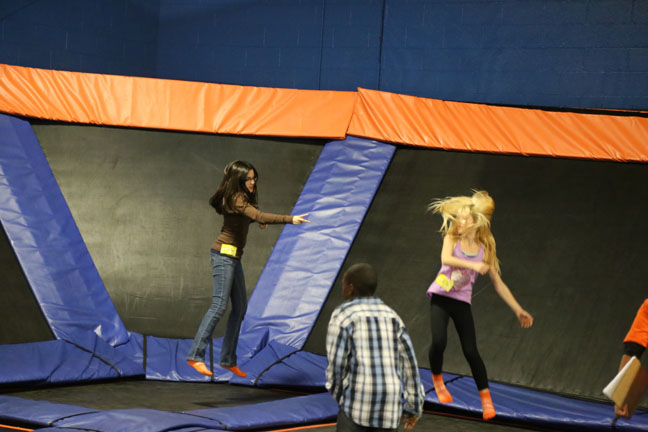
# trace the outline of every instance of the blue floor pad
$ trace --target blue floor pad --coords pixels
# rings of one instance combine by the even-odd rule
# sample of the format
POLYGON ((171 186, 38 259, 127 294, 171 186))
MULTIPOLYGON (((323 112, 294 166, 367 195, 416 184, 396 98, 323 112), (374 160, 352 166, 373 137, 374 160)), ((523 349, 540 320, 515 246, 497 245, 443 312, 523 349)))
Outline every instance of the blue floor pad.
POLYGON ((137 363, 104 342, 93 334, 89 334, 83 346, 62 340, 4 345, 0 345, 0 358, 2 365, 0 369, 0 384, 9 384, 28 383, 32 385, 54 384, 143 375, 143 368, 137 363))
MULTIPOLYGON (((555 428, 567 431, 608 431, 612 430, 623 431, 648 431, 648 416, 645 412, 637 411, 631 420, 617 420, 613 430, 614 412, 612 405, 580 400, 504 384, 490 383, 490 390, 498 420, 507 420, 513 423, 555 428)), ((444 374, 447 388, 454 400, 446 405, 440 405, 431 384, 424 384, 426 391, 426 401, 442 409, 446 407, 459 410, 481 418, 482 411, 480 398, 473 377, 453 377, 449 374, 444 374)))
POLYGON ((262 428, 318 422, 331 421, 337 416, 338 406, 328 392, 256 404, 222 408, 215 408, 181 412, 171 412, 148 409, 124 409, 104 411, 69 405, 23 399, 9 396, 0 396, 0 420, 22 422, 52 428, 51 430, 66 430, 75 429, 108 432, 116 431, 129 432, 179 430, 197 428, 201 430, 255 430, 262 428))
POLYGON ((226 430, 253 430, 261 428, 275 427, 332 421, 337 417, 338 405, 327 392, 309 395, 252 405, 223 408, 205 409, 186 412, 191 414, 198 415, 221 422, 226 425, 226 430))
POLYGON ((325 372, 327 361, 326 357, 295 349, 294 347, 271 341, 266 347, 245 364, 246 377, 233 377, 229 383, 244 385, 265 387, 272 386, 286 386, 289 382, 291 387, 319 387, 323 389, 326 381, 325 372))

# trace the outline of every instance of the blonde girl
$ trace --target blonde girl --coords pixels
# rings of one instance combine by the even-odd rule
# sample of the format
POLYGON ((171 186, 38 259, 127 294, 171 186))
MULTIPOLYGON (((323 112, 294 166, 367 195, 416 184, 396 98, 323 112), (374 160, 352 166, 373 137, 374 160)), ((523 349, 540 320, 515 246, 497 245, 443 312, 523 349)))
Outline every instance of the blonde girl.
POLYGON ((435 390, 440 403, 448 403, 452 401, 452 396, 446 388, 442 376, 443 356, 447 341, 447 328, 449 319, 452 319, 459 336, 464 355, 469 364, 474 379, 480 394, 484 419, 489 420, 496 415, 490 394, 486 369, 477 348, 475 329, 471 308, 472 289, 478 275, 483 275, 488 273, 498 294, 513 311, 523 328, 532 327, 533 317, 519 305, 507 285, 503 282, 497 257, 495 240, 490 229, 491 218, 495 208, 493 200, 486 191, 474 191, 473 196, 457 196, 434 201, 428 207, 428 211, 442 215, 443 223, 440 230, 444 235, 441 257, 442 267, 427 292, 431 300, 431 319, 432 343, 429 356, 435 390))

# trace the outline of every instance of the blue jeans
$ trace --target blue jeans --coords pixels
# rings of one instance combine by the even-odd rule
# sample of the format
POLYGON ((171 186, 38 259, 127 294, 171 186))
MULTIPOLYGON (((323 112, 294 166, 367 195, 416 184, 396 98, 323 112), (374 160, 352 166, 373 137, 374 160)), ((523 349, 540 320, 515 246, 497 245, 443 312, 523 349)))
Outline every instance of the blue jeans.
POLYGON ((226 366, 235 366, 237 362, 236 351, 241 324, 247 309, 247 297, 244 276, 240 260, 212 251, 211 260, 213 279, 213 297, 212 302, 200 325, 186 360, 205 362, 205 350, 209 344, 215 327, 226 310, 228 299, 232 301, 232 309, 228 319, 220 357, 220 364, 226 366))

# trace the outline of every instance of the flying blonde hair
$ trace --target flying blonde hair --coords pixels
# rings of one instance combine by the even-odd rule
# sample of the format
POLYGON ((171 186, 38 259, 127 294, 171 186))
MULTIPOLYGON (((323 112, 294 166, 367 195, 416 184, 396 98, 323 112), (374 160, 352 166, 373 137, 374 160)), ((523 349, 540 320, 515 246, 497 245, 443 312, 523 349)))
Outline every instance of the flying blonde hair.
POLYGON ((468 209, 475 222, 476 229, 475 238, 478 244, 484 247, 485 251, 486 263, 492 267, 500 274, 500 268, 499 261, 496 254, 496 243, 490 229, 490 223, 495 207, 494 201, 487 191, 479 190, 473 190, 472 196, 465 196, 447 197, 443 199, 438 199, 429 204, 427 208, 429 212, 440 214, 443 218, 443 222, 439 231, 446 235, 450 235, 455 244, 460 238, 456 222, 457 215, 464 209, 468 209))

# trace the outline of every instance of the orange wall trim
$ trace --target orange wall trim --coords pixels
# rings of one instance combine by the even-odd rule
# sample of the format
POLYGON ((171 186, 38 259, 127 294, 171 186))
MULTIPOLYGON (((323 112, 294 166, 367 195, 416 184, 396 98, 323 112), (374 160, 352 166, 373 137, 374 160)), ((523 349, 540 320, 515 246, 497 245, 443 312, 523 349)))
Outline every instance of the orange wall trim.
POLYGON ((626 161, 648 161, 648 118, 637 116, 560 112, 445 101, 363 89, 352 92, 284 89, 229 85, 36 69, 0 64, 0 112, 29 117, 68 122, 227 134, 338 139, 351 135, 406 145, 452 150, 626 161))
POLYGON ((294 137, 344 138, 355 103, 356 92, 348 92, 284 89, 240 86, 146 78, 57 71, 4 65, 0 65, 0 111, 11 114, 60 121, 132 127, 153 128, 214 133, 294 137))
POLYGON ((351 135, 384 141, 425 147, 451 150, 472 151, 624 161, 648 161, 648 119, 636 116, 622 116, 558 112, 445 101, 363 89, 359 89, 356 107, 347 132, 351 135))

